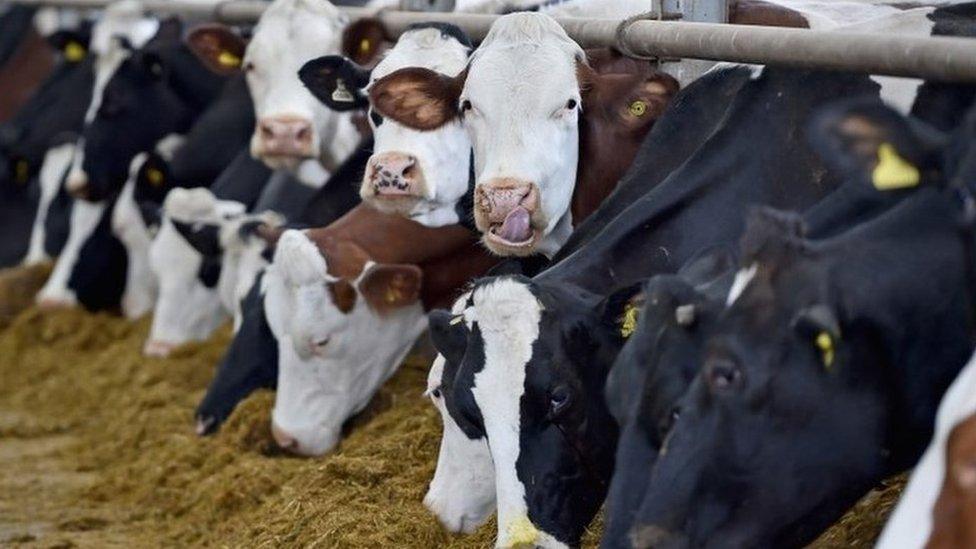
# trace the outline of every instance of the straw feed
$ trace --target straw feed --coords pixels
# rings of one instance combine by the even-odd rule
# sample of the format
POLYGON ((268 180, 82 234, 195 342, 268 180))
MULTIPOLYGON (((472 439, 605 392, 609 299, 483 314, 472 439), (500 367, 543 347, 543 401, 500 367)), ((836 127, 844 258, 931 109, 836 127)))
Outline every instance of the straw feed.
POLYGON ((4 327, 20 313, 31 306, 38 291, 42 288, 53 268, 53 262, 45 262, 38 264, 27 266, 0 269, 0 328, 4 327))
MULTIPOLYGON (((491 522, 470 537, 446 534, 421 503, 435 466, 440 432, 438 413, 422 396, 428 361, 410 358, 356 421, 337 452, 321 459, 296 459, 277 452, 267 432, 273 394, 264 390, 246 399, 216 437, 201 439, 192 434, 192 414, 231 335, 226 327, 207 342, 186 346, 169 359, 146 359, 139 354, 149 326, 147 318, 134 324, 119 318, 76 311, 40 312, 28 309, 0 334, 0 528, 0 545, 17 544, 24 547, 287 546, 320 547, 490 547, 495 529, 491 522)), ((869 497, 821 540, 820 547, 867 547, 874 539, 901 485, 869 497)), ((596 544, 600 522, 587 538, 587 546, 596 544)))

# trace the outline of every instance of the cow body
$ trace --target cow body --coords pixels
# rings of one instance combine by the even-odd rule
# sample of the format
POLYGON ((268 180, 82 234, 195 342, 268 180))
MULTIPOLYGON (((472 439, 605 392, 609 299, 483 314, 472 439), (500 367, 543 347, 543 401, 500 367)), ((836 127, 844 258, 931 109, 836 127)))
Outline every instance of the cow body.
POLYGON ((654 274, 674 272, 703 249, 733 242, 744 226, 740 213, 747 204, 790 204, 801 207, 813 204, 835 187, 838 178, 830 176, 793 129, 802 126, 806 112, 838 95, 877 94, 877 87, 866 78, 768 70, 756 79, 747 68, 722 70, 682 91, 646 140, 633 167, 604 206, 621 212, 582 246, 556 258, 559 262, 530 281, 521 277, 479 281, 466 305, 463 326, 432 319, 432 332, 444 334, 437 349, 446 357, 442 389, 450 413, 470 438, 488 437, 495 467, 499 512, 499 545, 508 546, 529 538, 542 545, 573 544, 602 501, 612 465, 616 428, 599 394, 608 369, 622 342, 615 326, 622 301, 614 293, 654 274), (711 131, 685 141, 663 132, 686 111, 711 116, 711 131), (726 109, 701 109, 699 101, 711 101, 711 89, 718 87, 731 95, 726 109), (677 159, 660 157, 669 146, 689 153, 673 172, 655 173, 677 159), (482 393, 474 388, 496 380, 505 379, 506 387, 482 393), (579 481, 528 483, 527 478, 563 478, 576 474, 579 481), (542 404, 555 389, 551 409, 547 416, 542 404), (764 147, 742 138, 743 133, 763 139, 764 147), (510 421, 521 416, 521 430, 511 430, 510 421), (481 412, 481 425, 471 419, 475 409, 481 412), (770 174, 784 174, 788 183, 770 174), (634 187, 646 184, 642 195, 634 187), (463 419, 457 407, 466 406, 463 419))

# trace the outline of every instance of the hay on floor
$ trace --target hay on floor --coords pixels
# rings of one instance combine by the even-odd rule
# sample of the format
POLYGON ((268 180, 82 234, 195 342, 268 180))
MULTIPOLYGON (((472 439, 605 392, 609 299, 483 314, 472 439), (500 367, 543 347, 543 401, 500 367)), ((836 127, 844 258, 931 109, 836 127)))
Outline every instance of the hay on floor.
MULTIPOLYGON (((107 315, 92 315, 77 311, 38 312, 30 309, 0 333, 0 437, 11 437, 29 445, 69 435, 71 441, 45 453, 51 464, 86 479, 73 488, 5 495, 0 476, 0 510, 12 504, 3 498, 20 498, 24 528, 4 527, 0 544, 21 542, 45 547, 62 543, 89 545, 265 547, 491 547, 495 528, 490 522, 471 537, 446 534, 421 503, 435 466, 441 423, 435 409, 422 397, 428 364, 425 360, 408 360, 386 385, 334 454, 318 459, 293 458, 276 451, 267 428, 274 394, 263 390, 245 400, 216 437, 202 439, 193 435, 192 414, 231 335, 226 327, 207 342, 187 346, 168 359, 146 359, 139 354, 149 326, 148 319, 135 323, 107 315)), ((867 547, 875 537, 900 487, 870 496, 820 541, 819 547, 867 547)), ((599 522, 587 538, 587 547, 597 544, 599 522)), ((26 464, 2 463, 11 472, 26 464)))

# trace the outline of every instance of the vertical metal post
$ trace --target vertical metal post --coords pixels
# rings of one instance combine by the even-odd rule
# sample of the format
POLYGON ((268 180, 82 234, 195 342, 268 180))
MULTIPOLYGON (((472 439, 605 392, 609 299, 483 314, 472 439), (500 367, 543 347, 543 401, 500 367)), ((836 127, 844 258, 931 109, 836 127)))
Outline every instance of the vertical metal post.
MULTIPOLYGON (((659 1, 663 5, 665 12, 680 13, 684 22, 718 23, 724 24, 728 22, 729 16, 728 0, 652 0, 655 10, 659 1)), ((696 79, 716 64, 714 61, 684 59, 680 63, 664 64, 661 68, 676 78, 683 86, 696 79)))

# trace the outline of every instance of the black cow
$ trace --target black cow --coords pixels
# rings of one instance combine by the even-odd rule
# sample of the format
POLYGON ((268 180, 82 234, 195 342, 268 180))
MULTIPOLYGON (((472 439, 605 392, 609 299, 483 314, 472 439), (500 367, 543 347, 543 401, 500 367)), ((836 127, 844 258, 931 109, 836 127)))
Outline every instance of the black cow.
POLYGON ((852 146, 841 147, 834 157, 838 166, 883 188, 915 188, 911 195, 881 215, 841 235, 823 240, 805 238, 802 221, 788 214, 759 212, 742 240, 742 269, 714 326, 701 345, 701 370, 679 402, 680 416, 666 436, 646 485, 630 539, 636 547, 729 546, 800 546, 809 541, 881 479, 914 464, 930 438, 939 399, 976 346, 976 325, 973 182, 976 178, 976 109, 949 143, 887 111, 847 104, 825 115, 824 126, 843 134, 853 129, 852 146))
MULTIPOLYGON (((707 247, 732 244, 743 229, 745 208, 752 203, 805 208, 835 189, 839 178, 828 172, 800 137, 807 113, 838 96, 878 95, 878 86, 861 76, 767 69, 758 77, 744 67, 716 71, 682 91, 645 141, 633 167, 602 208, 621 212, 577 248, 557 254, 555 265, 531 280, 505 277, 476 282, 461 322, 444 313, 431 314, 433 341, 446 360, 440 391, 452 418, 471 439, 486 437, 495 467, 500 545, 551 540, 575 544, 604 499, 611 474, 617 430, 601 395, 605 377, 623 341, 617 321, 638 282, 654 274, 674 272, 707 247), (713 88, 729 96, 724 108, 702 107, 701 102, 715 103, 713 88), (686 111, 705 127, 683 124, 686 111), (683 141, 679 134, 690 126, 697 134, 683 141), (674 150, 686 154, 678 160, 668 155, 674 150), (660 176, 659 166, 676 168, 660 176)), ((606 219, 598 209, 593 219, 606 219)), ((434 509, 439 515, 456 511, 434 509)))

